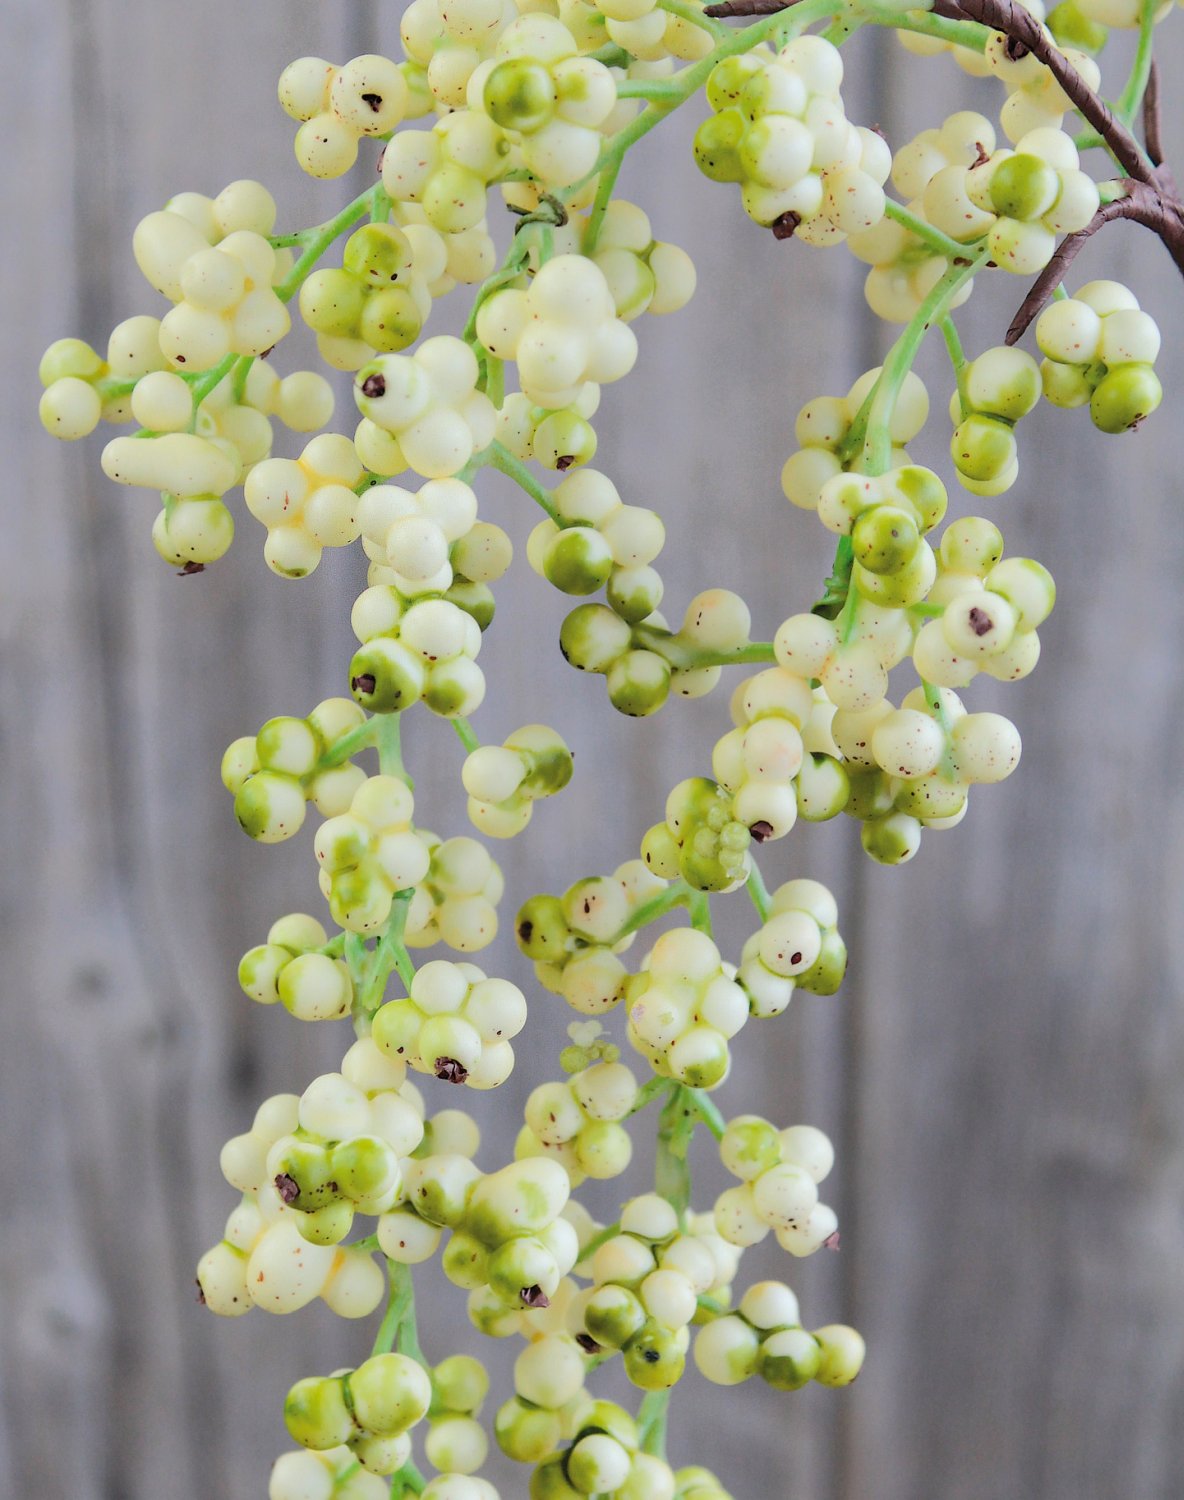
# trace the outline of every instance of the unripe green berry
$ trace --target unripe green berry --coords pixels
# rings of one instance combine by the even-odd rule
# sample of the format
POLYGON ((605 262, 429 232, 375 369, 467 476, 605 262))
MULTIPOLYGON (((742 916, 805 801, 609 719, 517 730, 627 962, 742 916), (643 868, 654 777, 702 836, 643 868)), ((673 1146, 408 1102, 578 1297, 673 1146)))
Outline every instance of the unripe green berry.
POLYGON ((556 90, 550 71, 540 63, 521 58, 501 62, 491 71, 485 81, 482 102, 486 113, 501 127, 526 133, 538 132, 553 116, 556 103, 556 90))
POLYGON ((1163 394, 1159 379, 1149 365, 1131 364, 1112 369, 1097 386, 1090 399, 1090 414, 1094 425, 1104 432, 1114 434, 1130 430, 1158 408, 1163 394))

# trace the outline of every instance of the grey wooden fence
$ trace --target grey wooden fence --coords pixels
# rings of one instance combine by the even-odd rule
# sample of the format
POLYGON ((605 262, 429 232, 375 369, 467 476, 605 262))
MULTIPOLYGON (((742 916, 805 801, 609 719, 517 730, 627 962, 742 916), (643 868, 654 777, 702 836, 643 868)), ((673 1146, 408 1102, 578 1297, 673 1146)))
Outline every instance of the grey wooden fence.
MULTIPOLYGON (((400 6, 340 0, 5 0, 0 9, 4 520, 0 609, 4 772, 2 1144, 0 1492, 28 1500, 243 1500, 263 1493, 289 1381, 355 1359, 367 1335, 320 1312, 218 1323, 192 1301, 191 1268, 230 1208, 216 1153, 267 1091, 294 1087, 335 1061, 334 1040, 253 1007, 236 992, 234 962, 280 911, 316 907, 307 837, 277 852, 250 845, 235 829, 216 764, 230 738, 339 690, 359 561, 335 556, 300 587, 266 574, 249 520, 225 564, 181 582, 151 553, 151 504, 102 480, 96 440, 58 447, 36 426, 35 363, 44 344, 69 331, 100 341, 115 319, 151 306, 129 254, 131 225, 172 192, 256 174, 272 184, 292 225, 324 218, 341 192, 301 177, 271 82, 302 51, 339 59, 394 43, 400 6)), ((1088 274, 1132 277, 1165 329, 1165 406, 1138 436, 1104 440, 1084 420, 1046 410, 1027 423, 1023 480, 992 508, 1015 550, 1042 558, 1061 585, 1038 673, 1020 686, 972 695, 1015 716, 1026 742, 1021 772, 977 796, 967 821, 896 872, 870 866, 849 823, 824 826, 768 850, 769 879, 810 872, 836 887, 853 961, 844 989, 745 1034, 726 1104, 819 1123, 836 1138, 843 1251, 801 1266, 755 1255, 758 1270, 791 1278, 815 1321, 854 1320, 870 1341, 867 1372, 848 1393, 710 1389, 693 1376, 675 1406, 673 1453, 717 1467, 740 1499, 847 1500, 1167 1500, 1184 1492, 1184 1121, 1182 689, 1181 286, 1162 251, 1135 230, 1116 226, 1081 261, 1088 274)), ((839 392, 883 350, 886 335, 859 311, 859 269, 845 253, 775 243, 694 171, 681 121, 647 142, 624 176, 664 236, 693 250, 702 282, 691 311, 646 325, 638 373, 604 399, 600 454, 630 500, 658 506, 671 524, 664 566, 672 602, 712 583, 741 588, 763 633, 811 599, 826 569, 827 537, 782 502, 776 480, 798 404, 819 391, 839 392)), ((558 723, 578 750, 578 784, 505 850, 508 903, 628 858, 673 780, 704 768, 723 702, 679 703, 640 725, 613 715, 596 680, 576 680, 551 648, 563 603, 527 573, 507 595, 481 661, 497 686, 477 723, 487 739, 539 715, 558 723)), ((919 67, 882 34, 853 44, 851 110, 899 140, 965 100, 993 101, 945 61, 919 67)), ((459 753, 442 724, 419 722, 408 737, 427 824, 456 834, 459 753)), ((563 1029, 562 1006, 533 990, 539 1037, 483 1116, 505 1133, 563 1029)), ((1009 280, 984 291, 963 322, 972 350, 997 341, 1017 295, 1009 280)), ((459 1298, 428 1297, 424 1341, 437 1358, 464 1340, 459 1298)), ((482 481, 490 511, 522 542, 532 520, 518 494, 482 481)), ((513 945, 500 939, 492 963, 525 983, 513 945)), ((525 1493, 522 1475, 499 1470, 507 1497, 525 1493)))

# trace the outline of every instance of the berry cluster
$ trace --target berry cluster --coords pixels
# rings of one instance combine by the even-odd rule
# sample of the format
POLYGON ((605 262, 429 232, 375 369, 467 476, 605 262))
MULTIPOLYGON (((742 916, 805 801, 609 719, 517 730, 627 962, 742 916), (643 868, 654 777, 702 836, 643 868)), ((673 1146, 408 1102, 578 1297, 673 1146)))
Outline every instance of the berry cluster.
POLYGON ((865 1346, 858 1332, 844 1325, 832 1325, 809 1332, 801 1327, 798 1300, 789 1287, 779 1282, 754 1283, 745 1293, 734 1313, 718 1318, 702 1329, 695 1340, 694 1359, 701 1374, 713 1383, 726 1386, 738 1384, 756 1374, 779 1391, 797 1390, 812 1380, 826 1386, 845 1386, 855 1379, 864 1364, 865 1346))
POLYGON ((529 824, 536 801, 555 794, 570 782, 573 771, 573 754, 557 732, 545 725, 531 723, 512 732, 501 746, 481 746, 469 754, 462 770, 462 783, 468 795, 467 813, 473 826, 492 837, 503 838, 515 836, 529 824))
POLYGON ((628 972, 616 955, 633 943, 633 932, 625 929, 647 901, 664 889, 664 882, 654 877, 641 861, 630 861, 619 867, 610 877, 588 877, 569 887, 562 897, 540 895, 529 899, 517 913, 515 931, 519 947, 534 962, 536 979, 582 1014, 598 1016, 615 1007, 624 996, 628 972))
POLYGON ((269 720, 255 736, 245 736, 231 743, 224 755, 221 768, 222 782, 234 797, 235 816, 244 832, 261 843, 276 843, 293 836, 302 825, 309 799, 326 818, 346 813, 367 775, 349 759, 332 754, 335 746, 364 724, 365 716, 352 700, 337 698, 324 700, 304 720, 285 716, 269 720))
POLYGON ((828 1175, 835 1157, 829 1138, 813 1127, 801 1125, 779 1130, 761 1117, 746 1115, 730 1120, 720 1141, 720 1157, 727 1170, 740 1179, 741 1185, 724 1191, 715 1203, 714 1216, 717 1232, 730 1243, 745 1248, 761 1242, 772 1229, 781 1247, 797 1257, 811 1255, 837 1234, 838 1222, 833 1210, 819 1202, 817 1185, 828 1175))
POLYGON ((768 226, 781 222, 799 238, 816 245, 840 243, 848 234, 869 230, 883 218, 885 199, 883 185, 889 174, 892 155, 881 134, 847 122, 840 93, 844 67, 838 49, 818 36, 798 37, 772 58, 753 52, 721 61, 707 82, 707 99, 714 113, 695 134, 695 158, 702 172, 713 180, 740 183, 744 210, 756 223, 768 226))
POLYGON ((302 169, 312 177, 324 179, 343 176, 357 161, 360 138, 380 136, 394 129, 408 113, 408 88, 402 72, 392 60, 370 53, 353 59, 339 67, 314 56, 297 59, 281 75, 278 88, 280 105, 291 118, 302 122, 295 136, 295 154, 302 169))
POLYGON ((373 1018, 373 1038, 379 1047, 416 1070, 449 1082, 486 1090, 497 1086, 509 1076, 515 1062, 511 1041, 525 1025, 527 1009, 523 993, 509 981, 487 977, 477 966, 432 959, 417 971, 406 999, 388 1001, 373 1018))
POLYGON ((1118 433, 1132 429, 1159 406, 1163 390, 1153 368, 1162 341, 1154 320, 1139 308, 1137 300, 1127 287, 1113 281, 1094 281, 1080 288, 1073 297, 1051 303, 1036 321, 1036 340, 1044 359, 1040 371, 1045 395, 1054 406, 1072 408, 1088 404, 1093 424, 1103 432, 1118 433))

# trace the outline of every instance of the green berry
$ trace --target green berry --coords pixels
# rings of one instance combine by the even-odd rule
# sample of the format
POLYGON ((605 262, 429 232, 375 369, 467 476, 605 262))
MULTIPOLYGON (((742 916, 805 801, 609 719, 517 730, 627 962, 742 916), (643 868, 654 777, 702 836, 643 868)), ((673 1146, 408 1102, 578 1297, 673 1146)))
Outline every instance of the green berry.
POLYGON ((336 1377, 310 1377, 297 1382, 289 1391, 284 1404, 284 1417, 289 1435, 302 1446, 319 1452, 344 1444, 355 1430, 353 1419, 346 1403, 343 1381, 336 1377))
POLYGON ((377 286, 387 286, 401 279, 406 279, 412 271, 414 255, 410 242, 402 230, 389 223, 371 223, 355 231, 346 242, 343 254, 343 268, 351 276, 377 286))
POLYGON ((542 128, 553 116, 556 104, 555 84, 548 69, 540 63, 518 58, 501 62, 490 72, 485 81, 482 101, 486 113, 501 127, 531 134, 542 128))
POLYGON ((989 188, 989 197, 994 211, 1002 216, 1024 222, 1034 222, 1055 205, 1060 192, 1060 179, 1055 169, 1041 158, 1023 153, 1016 153, 1002 160, 992 172, 989 188))
POLYGON ((902 508, 887 504, 870 506, 857 519, 852 531, 852 545, 855 558, 861 566, 877 574, 893 574, 899 572, 915 555, 920 544, 920 532, 915 518, 902 508))
POLYGON ((1104 432, 1114 434, 1129 430, 1157 409, 1162 399, 1162 386, 1150 365, 1130 364, 1111 370, 1095 389, 1090 399, 1090 414, 1095 426, 1104 432))

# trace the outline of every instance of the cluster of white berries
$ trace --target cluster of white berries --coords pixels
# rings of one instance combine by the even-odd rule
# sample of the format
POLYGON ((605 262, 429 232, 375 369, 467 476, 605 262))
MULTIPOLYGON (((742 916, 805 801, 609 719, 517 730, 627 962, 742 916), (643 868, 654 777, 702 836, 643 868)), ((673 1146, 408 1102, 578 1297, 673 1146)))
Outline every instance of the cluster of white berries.
POLYGON ((396 127, 408 112, 408 87, 399 66, 383 56, 368 54, 353 59, 339 67, 317 57, 302 57, 286 67, 277 86, 280 104, 290 117, 301 122, 295 138, 296 157, 303 170, 315 178, 337 178, 347 172, 357 160, 360 138, 384 135, 396 127))
POLYGON ((949 449, 961 484, 973 494, 990 496, 1003 493, 1013 485, 1019 473, 1018 448, 1014 433, 1015 424, 1032 410, 1041 396, 1041 379, 1035 360, 1023 350, 1002 346, 987 350, 965 366, 951 400, 950 413, 955 426, 949 449))
POLYGON ((289 1391, 284 1404, 284 1420, 291 1438, 310 1450, 334 1449, 345 1444, 364 1467, 377 1475, 394 1474, 412 1454, 409 1431, 428 1414, 432 1394, 430 1376, 420 1363, 403 1353, 382 1353, 369 1358, 359 1368, 326 1377, 308 1377, 297 1382, 289 1391))
POLYGON ((1045 357, 1040 369, 1044 394, 1055 406, 1072 408, 1088 404, 1093 424, 1106 433, 1118 433, 1131 429, 1159 406, 1163 390, 1153 368, 1162 341, 1155 320, 1140 308, 1132 291, 1115 281, 1093 281, 1080 288, 1072 297, 1052 302, 1038 317, 1035 330, 1038 347, 1045 357))
POLYGON ((411 948, 427 947, 441 941, 459 952, 476 952, 492 943, 498 931, 497 905, 505 887, 501 871, 481 842, 463 835, 442 841, 421 828, 417 832, 432 853, 427 874, 417 887, 408 908, 403 941, 411 948))
POLYGON ((480 304, 475 328, 483 349, 496 360, 514 360, 523 395, 535 405, 555 412, 577 400, 586 382, 601 384, 619 380, 632 369, 637 357, 637 338, 627 324, 617 316, 614 299, 604 273, 595 263, 578 254, 552 256, 536 273, 527 288, 509 287, 495 292, 480 304))
POLYGON ((620 1232, 599 1246, 591 1261, 592 1286, 574 1299, 571 1314, 581 1320, 582 1333, 598 1347, 622 1351, 625 1374, 634 1385, 647 1390, 669 1389, 682 1375, 689 1341, 689 1325, 696 1319, 699 1297, 725 1298, 739 1263, 739 1254, 714 1233, 704 1234, 692 1224, 681 1230, 675 1208, 654 1192, 627 1201, 620 1215, 620 1232))
POLYGON ((528 541, 527 558, 534 570, 563 592, 572 595, 590 595, 605 585, 608 602, 614 613, 632 625, 650 617, 661 602, 664 584, 652 564, 665 543, 665 527, 660 517, 652 509, 624 504, 611 480, 594 469, 585 468, 567 476, 551 494, 558 521, 548 518, 537 524, 528 541))
POLYGON ((680 928, 662 934, 649 952, 640 973, 626 981, 629 1040, 658 1073, 693 1088, 711 1090, 721 1085, 731 1065, 728 1043, 744 1025, 750 1015, 747 993, 726 970, 717 946, 704 932, 680 928))
POLYGON ((547 191, 566 188, 594 170, 603 140, 601 129, 617 105, 616 86, 610 69, 592 57, 580 56, 576 40, 561 20, 540 11, 513 19, 499 34, 493 57, 479 64, 468 80, 465 97, 471 111, 480 111, 511 137, 518 160, 547 191))
POLYGON ((587 1177, 599 1180, 620 1176, 628 1167, 632 1156, 632 1142, 623 1124, 637 1100, 638 1084, 631 1070, 618 1060, 594 1062, 564 1080, 541 1084, 530 1093, 525 1108, 525 1124, 514 1149, 518 1157, 548 1154, 561 1162, 574 1188, 587 1177))
POLYGON ((224 754, 221 769, 223 783, 234 796, 236 818, 246 834, 262 843, 274 843, 292 837, 303 824, 309 799, 326 818, 343 814, 366 779, 365 772, 346 757, 330 756, 333 747, 366 722, 364 712, 348 698, 324 699, 304 720, 287 715, 269 720, 256 735, 235 739, 224 754))
MULTIPOLYGON (((655 239, 648 215, 641 208, 625 199, 611 199, 601 222, 594 252, 589 258, 602 272, 612 295, 617 317, 629 323, 647 312, 658 316, 679 310, 690 301, 696 287, 696 272, 690 256, 676 245, 655 239)), ((567 224, 555 230, 556 249, 563 253, 579 253, 586 222, 582 217, 570 217, 567 224)))
POLYGON ((797 1257, 812 1255, 837 1233, 838 1222, 833 1210, 818 1200, 818 1186, 830 1172, 835 1156, 829 1138, 812 1126, 799 1125, 780 1130, 759 1116, 743 1115, 729 1121, 720 1141, 720 1159, 729 1172, 740 1179, 740 1185, 722 1192, 713 1210, 717 1232, 731 1244, 745 1248, 761 1242, 772 1229, 781 1247, 797 1257))
POLYGON ((307 914, 295 913, 279 918, 268 931, 266 943, 251 948, 240 960, 237 977, 244 992, 260 1004, 280 1004, 299 1020, 336 1020, 350 1014, 355 995, 349 964, 322 951, 329 943, 323 924, 307 914))
POLYGON ((377 1045, 412 1068, 452 1083, 483 1089, 496 1087, 507 1079, 515 1063, 511 1039, 521 1031, 527 1016, 526 1000, 519 988, 506 980, 488 977, 474 964, 433 960, 423 965, 414 976, 407 998, 388 1001, 374 1016, 372 1035, 377 1045))
POLYGON ((406 599, 447 592, 458 575, 480 582, 492 582, 504 575, 514 552, 509 538, 500 527, 478 520, 478 499, 470 486, 457 478, 431 480, 414 493, 393 485, 373 485, 362 494, 358 514, 364 549, 372 564, 370 583, 389 583, 406 599))
POLYGON ((393 776, 378 775, 366 779, 352 797, 348 811, 325 821, 317 831, 314 847, 319 867, 319 883, 336 923, 354 933, 371 934, 386 925, 396 893, 409 892, 425 877, 431 861, 427 845, 412 828, 413 795, 403 781, 393 776))
POLYGON ((1098 185, 1080 169, 1078 152, 1071 136, 1054 126, 1041 126, 1024 133, 1013 150, 1000 148, 968 167, 949 167, 936 174, 925 189, 923 203, 928 222, 961 243, 986 235, 993 263, 1007 271, 1026 276, 1042 270, 1052 257, 1058 236, 1083 229, 1099 209, 1098 185))
POLYGON ((736 977, 747 993, 752 1014, 759 1019, 783 1013, 796 989, 821 996, 835 993, 846 973, 847 949, 838 931, 838 906, 829 890, 817 881, 799 878, 783 884, 772 893, 768 917, 744 945, 736 977))
POLYGON ((256 465, 247 476, 244 492, 248 510, 267 530, 263 557, 273 572, 285 578, 304 578, 319 565, 324 547, 346 547, 359 536, 359 500, 356 490, 365 473, 352 441, 345 436, 322 432, 306 445, 299 459, 271 458, 256 465))
POLYGON ((612 600, 612 607, 591 603, 580 605, 566 617, 560 632, 560 648, 567 661, 579 670, 605 676, 609 700, 621 713, 639 718, 659 711, 672 692, 691 699, 709 693, 719 681, 721 665, 701 662, 703 654, 726 656, 748 642, 752 618, 742 598, 726 589, 709 589, 691 599, 678 632, 671 631, 657 610, 634 623, 617 610, 633 615, 647 602, 648 570, 642 569, 636 598, 626 592, 612 600))
POLYGON ((360 459, 370 471, 388 478, 409 468, 426 479, 444 479, 458 474, 477 451, 484 449, 494 437, 495 409, 487 396, 476 389, 479 372, 476 356, 464 341, 443 334, 421 344, 413 355, 383 355, 358 370, 353 391, 362 419, 354 439, 360 459))
POLYGON ((739 182, 745 211, 760 225, 779 227, 814 246, 841 243, 847 234, 868 231, 884 217, 884 187, 891 165, 891 152, 881 134, 848 123, 840 92, 844 69, 838 49, 819 36, 801 36, 788 43, 774 58, 757 50, 721 61, 708 79, 707 98, 714 112, 695 135, 695 156, 700 169, 713 180, 739 182))
POLYGON ((467 811, 472 825, 490 836, 500 838, 512 837, 529 825, 535 801, 554 795, 569 783, 573 770, 573 754, 559 734, 545 724, 528 724, 512 732, 500 746, 481 746, 469 753, 462 769, 462 783, 468 796, 467 811))
POLYGON ((944 516, 947 505, 946 489, 936 472, 914 464, 888 470, 877 477, 853 474, 838 474, 824 485, 819 498, 818 517, 835 535, 851 537, 853 558, 850 584, 862 597, 897 610, 920 602, 927 596, 936 576, 936 557, 925 537, 944 516))
MULTIPOLYGON (((787 459, 781 471, 782 491, 792 504, 804 510, 816 511, 823 486, 860 456, 861 444, 852 451, 851 444, 856 420, 870 396, 881 373, 879 366, 862 374, 844 397, 819 396, 806 403, 798 412, 794 431, 800 449, 787 459)), ((890 421, 891 467, 898 467, 911 462, 904 446, 921 431, 929 414, 929 398, 922 380, 909 370, 898 395, 890 421)))
POLYGON ((530 898, 517 913, 514 932, 521 951, 534 962, 536 979, 550 991, 563 997, 574 1010, 597 1017, 614 1008, 624 997, 628 971, 617 955, 633 944, 635 933, 624 930, 646 902, 665 888, 665 882, 655 877, 641 860, 621 864, 609 877, 588 877, 570 886, 563 896, 541 895, 530 898))
POLYGON ((352 658, 349 669, 350 688, 357 702, 373 713, 388 714, 400 712, 422 700, 431 711, 445 717, 469 715, 482 703, 485 693, 485 678, 475 659, 481 648, 482 631, 474 615, 447 597, 426 597, 407 600, 393 584, 374 584, 357 597, 351 613, 351 625, 361 645, 352 658))
POLYGON ((754 1284, 745 1293, 735 1311, 714 1320, 701 1329, 695 1341, 694 1360, 701 1374, 713 1383, 726 1386, 739 1384, 756 1373, 777 1390, 789 1391, 801 1388, 812 1380, 827 1386, 845 1386, 855 1379, 864 1364, 865 1345, 857 1331, 845 1325, 831 1325, 810 1332, 801 1327, 798 1299, 785 1283, 769 1281, 754 1284))
POLYGON ((706 55, 710 48, 710 38, 703 28, 685 18, 663 10, 655 0, 594 0, 596 9, 604 19, 604 29, 610 40, 639 60, 657 61, 671 56, 687 61, 694 61, 706 55))

